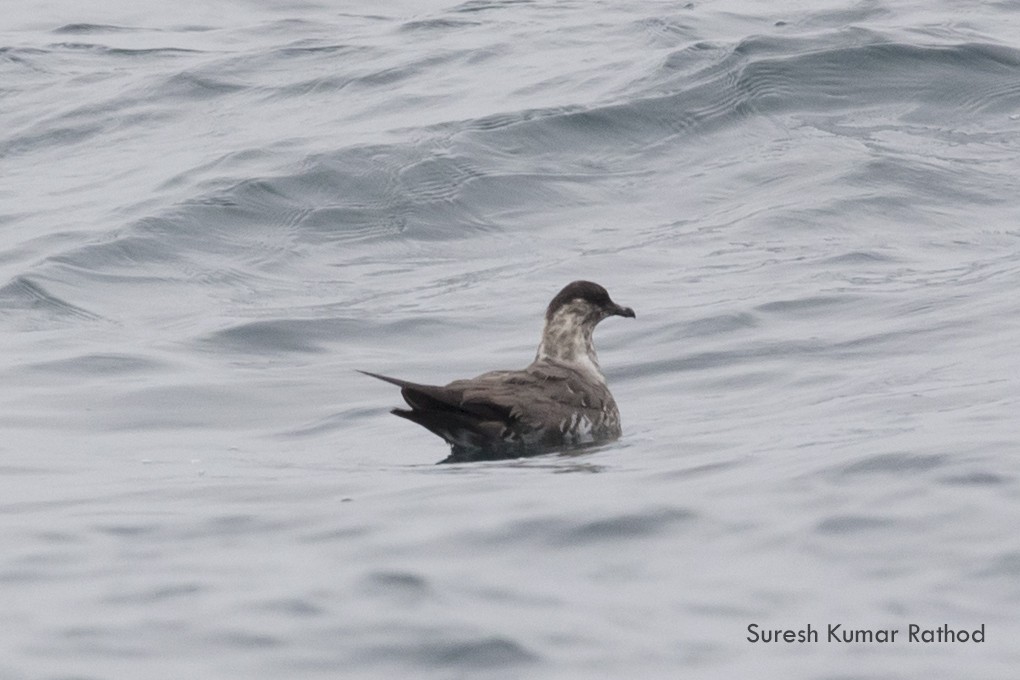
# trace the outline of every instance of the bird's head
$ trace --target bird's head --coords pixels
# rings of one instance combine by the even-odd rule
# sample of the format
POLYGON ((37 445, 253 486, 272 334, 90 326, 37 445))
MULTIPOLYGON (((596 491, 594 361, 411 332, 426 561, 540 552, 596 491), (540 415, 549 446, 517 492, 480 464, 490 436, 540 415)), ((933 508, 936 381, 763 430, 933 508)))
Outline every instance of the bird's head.
POLYGON ((635 317, 633 309, 619 305, 612 301, 606 289, 600 285, 589 281, 574 281, 562 289, 551 301, 546 312, 546 323, 551 323, 559 317, 571 317, 576 322, 593 327, 602 320, 610 316, 635 317))

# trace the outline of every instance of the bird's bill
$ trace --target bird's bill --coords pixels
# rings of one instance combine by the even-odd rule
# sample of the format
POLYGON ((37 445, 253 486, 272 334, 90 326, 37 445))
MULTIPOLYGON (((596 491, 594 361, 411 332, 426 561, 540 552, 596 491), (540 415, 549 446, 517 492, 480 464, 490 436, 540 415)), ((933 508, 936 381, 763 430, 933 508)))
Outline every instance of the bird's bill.
POLYGON ((614 304, 611 313, 618 316, 630 318, 635 318, 636 314, 632 308, 620 306, 614 304))

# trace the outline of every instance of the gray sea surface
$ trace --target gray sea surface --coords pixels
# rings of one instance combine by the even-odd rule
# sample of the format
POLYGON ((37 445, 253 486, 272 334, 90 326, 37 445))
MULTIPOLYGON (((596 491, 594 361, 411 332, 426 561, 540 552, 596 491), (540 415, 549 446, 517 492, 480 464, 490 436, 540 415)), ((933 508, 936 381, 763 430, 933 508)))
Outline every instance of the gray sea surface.
POLYGON ((934 0, 711 1, 481 0, 142 2, 3 2, 0 20, 0 679, 341 678, 745 678, 814 679, 1017 678, 1020 658, 1020 3, 934 0), (581 278, 600 282, 638 318, 607 320, 595 334, 602 365, 622 411, 624 438, 589 451, 490 463, 434 465, 448 453, 443 441, 387 412, 401 403, 397 389, 357 373, 358 368, 435 384, 531 362, 547 302, 566 282, 581 278), (985 642, 908 642, 909 625, 985 632, 985 642), (748 627, 821 631, 818 643, 749 642, 748 627), (828 623, 850 630, 899 629, 896 642, 828 642, 828 623))

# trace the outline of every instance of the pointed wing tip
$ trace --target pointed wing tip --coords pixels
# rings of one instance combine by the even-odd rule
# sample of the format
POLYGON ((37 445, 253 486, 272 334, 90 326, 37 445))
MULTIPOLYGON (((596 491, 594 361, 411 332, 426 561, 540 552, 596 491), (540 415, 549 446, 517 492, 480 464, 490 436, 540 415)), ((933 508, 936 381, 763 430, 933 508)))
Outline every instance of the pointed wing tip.
POLYGON ((385 382, 402 387, 406 385, 406 381, 401 380, 383 375, 359 369, 354 369, 358 372, 385 382))

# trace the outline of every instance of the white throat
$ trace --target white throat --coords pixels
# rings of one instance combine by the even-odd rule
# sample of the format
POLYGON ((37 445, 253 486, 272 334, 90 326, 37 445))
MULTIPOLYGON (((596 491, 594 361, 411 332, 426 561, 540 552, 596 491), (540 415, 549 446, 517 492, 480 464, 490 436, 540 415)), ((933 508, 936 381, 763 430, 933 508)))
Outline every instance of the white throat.
POLYGON ((591 322, 586 310, 577 305, 571 304, 560 308, 553 317, 546 323, 536 357, 536 361, 549 361, 566 364, 600 382, 605 383, 605 379, 600 369, 592 338, 595 323, 591 322))

